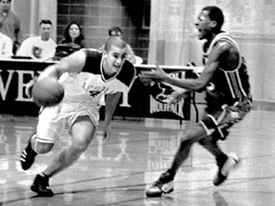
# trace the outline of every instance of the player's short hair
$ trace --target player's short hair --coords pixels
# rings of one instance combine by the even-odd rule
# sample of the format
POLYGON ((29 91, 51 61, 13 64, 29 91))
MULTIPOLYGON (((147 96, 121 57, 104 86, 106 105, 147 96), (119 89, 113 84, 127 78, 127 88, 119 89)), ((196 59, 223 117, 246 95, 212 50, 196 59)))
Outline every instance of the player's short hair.
POLYGON ((220 31, 223 25, 224 21, 224 15, 222 11, 219 7, 215 6, 207 6, 203 8, 202 11, 208 11, 208 15, 210 19, 216 21, 217 23, 216 30, 219 31, 220 31))
POLYGON ((48 19, 42 19, 41 21, 40 19, 39 25, 44 24, 48 24, 52 25, 52 21, 48 19))
POLYGON ((108 52, 110 50, 111 46, 116 46, 122 49, 126 48, 126 44, 127 45, 125 41, 118 37, 109 37, 106 41, 104 45, 104 51, 108 52))

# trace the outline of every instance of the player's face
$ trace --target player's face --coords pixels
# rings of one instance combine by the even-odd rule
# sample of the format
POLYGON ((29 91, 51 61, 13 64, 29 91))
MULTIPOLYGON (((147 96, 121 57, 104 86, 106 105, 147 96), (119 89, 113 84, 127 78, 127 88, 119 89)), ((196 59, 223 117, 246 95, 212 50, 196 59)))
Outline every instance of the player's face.
POLYGON ((126 52, 124 47, 123 49, 114 45, 113 44, 110 48, 110 50, 105 53, 104 58, 103 68, 106 74, 112 75, 113 74, 117 73, 120 69, 124 59, 125 59, 126 55, 126 52))
POLYGON ((202 40, 203 39, 208 39, 211 35, 211 26, 212 22, 208 15, 209 12, 204 10, 202 10, 199 15, 195 24, 196 28, 198 31, 198 39, 202 40))

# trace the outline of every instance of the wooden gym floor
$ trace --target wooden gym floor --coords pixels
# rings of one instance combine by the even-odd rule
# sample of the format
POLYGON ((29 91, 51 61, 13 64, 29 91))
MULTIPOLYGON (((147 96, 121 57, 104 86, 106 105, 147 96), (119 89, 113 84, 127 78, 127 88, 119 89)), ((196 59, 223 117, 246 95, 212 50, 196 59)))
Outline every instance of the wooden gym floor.
POLYGON ((242 159, 240 166, 230 174, 229 178, 221 187, 213 187, 212 182, 216 169, 213 158, 203 149, 199 145, 194 145, 191 156, 183 166, 175 178, 175 192, 161 198, 145 198, 144 193, 145 186, 157 178, 159 174, 167 168, 176 149, 179 137, 187 123, 180 125, 178 121, 168 120, 145 119, 141 121, 115 120, 113 126, 113 138, 104 145, 99 133, 88 149, 74 165, 61 173, 53 177, 50 183, 55 193, 54 197, 48 198, 37 197, 29 189, 35 174, 42 170, 51 158, 53 153, 69 142, 69 138, 64 135, 55 147, 53 152, 46 155, 40 155, 31 169, 27 171, 22 171, 18 162, 18 157, 34 127, 36 122, 36 118, 24 117, 1 116, 0 123, 0 205, 33 206, 48 206, 52 205, 65 206, 73 206, 77 205, 86 206, 101 206, 105 205, 112 206, 120 205, 125 206, 214 206, 268 206, 275 205, 275 117, 275 111, 253 110, 244 120, 233 128, 231 135, 225 142, 220 142, 226 152, 236 152, 242 159))

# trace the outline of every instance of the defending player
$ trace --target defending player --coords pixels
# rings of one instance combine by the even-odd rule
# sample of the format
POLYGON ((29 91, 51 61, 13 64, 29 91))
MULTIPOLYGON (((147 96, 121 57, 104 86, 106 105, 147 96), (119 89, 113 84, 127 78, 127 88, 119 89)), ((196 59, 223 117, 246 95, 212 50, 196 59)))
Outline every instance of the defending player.
POLYGON ((72 137, 70 146, 62 150, 47 167, 43 172, 37 174, 30 189, 41 196, 51 196, 55 193, 49 188, 49 178, 71 165, 87 149, 95 134, 99 119, 99 102, 103 95, 108 94, 106 100, 106 115, 103 128, 104 136, 108 137, 110 130, 110 122, 115 109, 119 101, 120 97, 122 91, 128 91, 136 75, 136 71, 131 63, 125 59, 126 43, 120 38, 109 38, 106 42, 103 53, 96 50, 88 49, 82 49, 64 58, 58 63, 50 66, 43 71, 38 78, 39 79, 50 76, 58 79, 65 89, 65 95, 63 101, 56 106, 45 107, 40 114, 35 134, 29 139, 28 144, 22 153, 20 159, 22 168, 26 170, 30 168, 34 162, 36 155, 49 152, 52 148, 56 140, 59 136, 65 124, 69 125, 69 131, 72 137))
POLYGON ((154 71, 150 72, 144 72, 140 78, 153 79, 161 81, 190 90, 200 91, 205 89, 207 106, 201 121, 193 127, 186 130, 181 138, 180 144, 169 169, 160 175, 158 179, 146 189, 146 195, 150 197, 153 196, 160 196, 164 193, 168 193, 173 191, 173 180, 179 168, 188 156, 193 143, 198 142, 211 153, 215 156, 218 169, 218 171, 214 179, 213 184, 217 186, 224 182, 227 178, 231 169, 237 166, 239 159, 236 155, 231 155, 224 153, 218 145, 218 140, 225 140, 229 132, 229 128, 235 123, 241 120, 251 110, 252 100, 250 94, 250 85, 246 65, 244 59, 241 55, 238 45, 229 34, 221 30, 224 19, 223 13, 217 6, 207 6, 201 10, 195 25, 198 31, 198 37, 200 40, 205 39, 204 50, 204 69, 200 76, 196 79, 179 79, 171 77, 165 73, 162 69, 158 68, 154 71))

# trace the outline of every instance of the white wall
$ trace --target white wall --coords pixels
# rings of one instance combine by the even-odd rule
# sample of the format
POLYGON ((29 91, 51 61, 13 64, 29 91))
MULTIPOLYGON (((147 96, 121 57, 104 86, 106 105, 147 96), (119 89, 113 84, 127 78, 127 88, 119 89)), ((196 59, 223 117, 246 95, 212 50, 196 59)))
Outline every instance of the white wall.
POLYGON ((56 38, 56 32, 57 24, 56 26, 57 18, 57 0, 13 0, 12 3, 12 7, 20 19, 21 20, 22 32, 24 37, 27 37, 33 35, 37 35, 38 33, 39 23, 40 19, 45 18, 50 19, 53 23, 53 31, 52 36, 55 40, 56 38))

